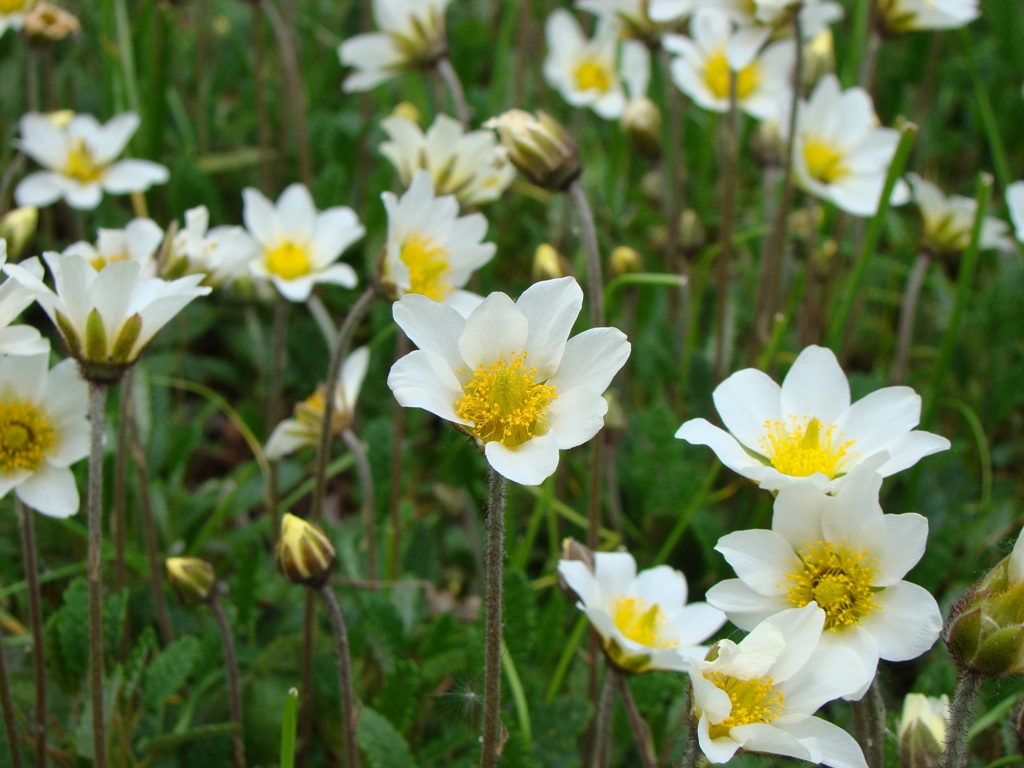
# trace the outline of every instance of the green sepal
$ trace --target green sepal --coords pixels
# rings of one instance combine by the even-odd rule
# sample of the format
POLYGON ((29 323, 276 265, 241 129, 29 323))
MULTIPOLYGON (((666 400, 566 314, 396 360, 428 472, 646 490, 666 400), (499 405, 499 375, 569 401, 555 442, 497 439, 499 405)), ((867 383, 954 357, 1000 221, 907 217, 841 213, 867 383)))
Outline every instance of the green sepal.
POLYGON ((93 308, 87 318, 85 333, 85 357, 88 362, 107 362, 107 340, 106 333, 102 318, 97 309, 93 308))
POLYGON ((111 354, 112 361, 120 363, 128 363, 133 361, 134 357, 132 353, 136 342, 141 332, 142 326, 142 320, 140 314, 136 313, 125 319, 115 340, 111 354))

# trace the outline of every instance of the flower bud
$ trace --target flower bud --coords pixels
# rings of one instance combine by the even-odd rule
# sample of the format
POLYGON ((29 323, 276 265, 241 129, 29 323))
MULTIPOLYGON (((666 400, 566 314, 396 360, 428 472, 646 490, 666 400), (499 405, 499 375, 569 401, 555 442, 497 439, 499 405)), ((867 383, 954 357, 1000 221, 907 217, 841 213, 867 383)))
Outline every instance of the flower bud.
POLYGON ((688 208, 681 213, 679 227, 679 247, 681 251, 689 256, 695 255, 706 243, 706 231, 695 210, 688 208))
POLYGON ((12 210, 0 218, 0 238, 7 240, 8 252, 11 257, 17 258, 22 252, 35 233, 38 221, 38 208, 28 206, 12 210))
POLYGON ((835 72, 835 61, 834 42, 831 28, 826 26, 823 30, 816 35, 804 45, 803 81, 805 88, 809 91, 813 90, 818 81, 824 76, 835 72))
POLYGON ((944 695, 937 698, 915 693, 906 695, 899 726, 899 746, 900 764, 902 768, 932 768, 939 765, 944 745, 949 716, 949 704, 948 697, 944 695))
POLYGON ((764 120, 758 124, 751 138, 751 150, 757 162, 764 168, 781 168, 784 162, 786 146, 777 120, 764 120))
POLYGON ((282 519, 280 535, 277 550, 277 564, 282 573, 292 582, 318 588, 327 582, 332 567, 336 557, 335 551, 329 540, 322 530, 291 514, 286 513, 282 519))
MULTIPOLYGON (((592 573, 595 567, 593 551, 571 537, 566 537, 562 542, 560 561, 582 561, 592 573)), ((572 600, 578 600, 579 596, 568 584, 560 572, 558 572, 558 580, 560 588, 567 597, 572 600)))
POLYGON ((194 605, 206 601, 215 582, 216 577, 212 565, 202 559, 193 557, 174 557, 166 559, 165 565, 172 590, 178 599, 185 605, 194 605))
POLYGON ((396 105, 390 114, 402 118, 417 125, 420 123, 421 115, 420 110, 414 104, 404 101, 396 105))
POLYGON ((662 131, 662 122, 660 110, 652 100, 646 97, 636 97, 628 100, 621 119, 621 125, 642 155, 651 159, 657 159, 661 153, 662 131))
POLYGON ((534 115, 523 110, 513 109, 485 122, 484 127, 496 129, 510 160, 527 179, 539 187, 553 191, 565 191, 579 176, 582 170, 577 144, 571 135, 559 123, 542 111, 534 115))
POLYGON ((566 275, 562 263, 564 259, 553 246, 547 243, 541 243, 535 250, 532 267, 532 279, 536 282, 551 279, 557 279, 566 275))
POLYGON ((61 41, 72 35, 81 34, 81 26, 77 17, 62 8, 43 0, 35 5, 25 18, 23 32, 30 41, 36 44, 53 44, 61 41))
POLYGON ((626 274, 635 273, 644 271, 644 263, 643 258, 637 250, 627 246, 618 246, 612 250, 608 260, 608 267, 610 275, 614 277, 626 274))

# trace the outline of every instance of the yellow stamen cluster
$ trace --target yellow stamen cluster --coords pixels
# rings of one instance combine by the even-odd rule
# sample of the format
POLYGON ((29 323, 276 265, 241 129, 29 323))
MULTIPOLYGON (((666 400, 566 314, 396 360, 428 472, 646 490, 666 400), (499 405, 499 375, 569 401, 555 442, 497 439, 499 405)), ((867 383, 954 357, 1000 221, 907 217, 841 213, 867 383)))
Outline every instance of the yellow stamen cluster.
POLYGON ((731 728, 754 723, 769 723, 779 717, 785 709, 784 696, 781 692, 773 689, 773 680, 768 676, 743 680, 718 672, 713 672, 706 676, 717 688, 728 693, 732 706, 730 716, 719 723, 710 725, 709 733, 712 739, 728 736, 731 728))
POLYGON ((43 463, 47 451, 55 444, 57 436, 46 415, 35 406, 21 401, 0 402, 0 471, 9 476, 19 471, 36 472, 43 463))
POLYGON ((0 0, 0 13, 5 14, 12 14, 26 9, 30 0, 0 0))
POLYGON ((875 568, 865 564, 868 555, 867 551, 856 552, 843 542, 838 543, 817 541, 796 552, 799 559, 786 576, 788 584, 787 598, 795 607, 802 607, 814 600, 826 613, 825 628, 831 630, 858 624, 873 611, 882 609, 873 601, 875 568))
MULTIPOLYGON (((730 68, 724 50, 716 53, 708 58, 704 75, 705 83, 714 96, 719 99, 728 99, 730 90, 730 68)), ((736 73, 736 89, 737 101, 741 102, 748 98, 756 89, 760 80, 760 72, 756 60, 736 73)))
POLYGON ((811 177, 825 184, 831 184, 849 173, 849 169, 844 163, 844 152, 831 143, 812 139, 805 142, 803 148, 805 165, 811 177))
POLYGON ((598 59, 584 59, 576 68, 573 73, 577 89, 581 91, 587 91, 594 90, 605 94, 612 88, 613 76, 607 63, 598 59))
POLYGON ((663 636, 675 627, 666 618, 659 604, 651 604, 641 598, 619 595, 614 598, 612 618, 615 625, 624 637, 651 648, 669 648, 678 646, 678 639, 663 636))
POLYGON ((82 139, 76 139, 68 152, 65 165, 62 174, 67 177, 74 179, 83 184, 87 184, 99 181, 103 174, 104 167, 95 161, 90 150, 82 139))
POLYGON ((292 280, 308 274, 311 270, 311 262, 307 246, 288 241, 283 241, 276 247, 267 251, 265 257, 267 271, 280 277, 285 280, 292 280))
POLYGON ((765 434, 759 441, 762 454, 769 458, 772 466, 782 474, 797 477, 808 477, 819 472, 832 479, 843 473, 849 449, 856 441, 852 440, 836 442, 834 436, 836 425, 830 423, 826 428, 818 418, 803 420, 791 415, 789 422, 766 420, 764 427, 765 434))
POLYGON ((399 258, 408 267, 410 279, 409 293, 421 294, 436 301, 443 302, 454 288, 445 279, 449 271, 449 253, 428 238, 415 235, 402 245, 399 258))
POLYGON ((478 365, 470 382, 463 387, 464 395, 455 402, 456 414, 466 422, 470 422, 469 431, 483 443, 498 441, 510 449, 518 446, 542 432, 546 424, 546 409, 557 396, 554 386, 535 381, 536 368, 526 368, 525 362, 528 352, 514 355, 510 363, 503 357, 488 366, 478 365))

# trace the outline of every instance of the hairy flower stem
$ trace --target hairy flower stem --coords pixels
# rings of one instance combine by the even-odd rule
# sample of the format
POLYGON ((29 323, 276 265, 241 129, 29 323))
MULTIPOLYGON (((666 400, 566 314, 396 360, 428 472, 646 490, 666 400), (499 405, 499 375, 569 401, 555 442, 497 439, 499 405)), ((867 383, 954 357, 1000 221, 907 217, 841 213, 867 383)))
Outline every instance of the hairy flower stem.
POLYGON ((578 225, 587 260, 587 298, 589 302, 591 326, 595 328, 605 326, 603 296, 603 284, 601 260, 593 214, 581 182, 577 179, 570 184, 568 190, 578 225))
POLYGON ((946 734, 946 740, 942 763, 943 768, 961 768, 967 765, 968 732, 973 711, 974 702, 980 689, 981 678, 975 671, 960 668, 954 699, 950 707, 950 714, 946 734))
POLYGON ((502 726, 500 710, 501 674, 500 662, 503 622, 503 590, 506 480, 492 469, 489 469, 489 496, 486 521, 487 533, 487 545, 485 559, 485 632, 483 738, 480 768, 494 768, 498 763, 502 742, 502 726))
POLYGON ((93 742, 95 768, 107 768, 108 764, 103 699, 104 669, 102 611, 102 503, 103 481, 103 441, 108 384, 90 381, 89 386, 90 396, 89 411, 91 434, 91 445, 89 461, 87 511, 87 572, 89 592, 89 635, 90 647, 89 660, 93 742))
POLYGON ((46 768, 46 728, 47 718, 46 681, 42 611, 35 538, 33 513, 24 506, 19 498, 15 495, 15 510, 21 532, 22 545, 25 573, 28 586, 29 619, 32 634, 33 648, 32 652, 36 701, 34 733, 35 743, 35 765, 39 768, 46 768))
POLYGON ((464 130, 468 130, 470 121, 470 113, 461 82, 450 61, 447 56, 443 56, 436 61, 436 70, 443 81, 450 94, 456 116, 464 130))
POLYGON ((21 751, 19 745, 19 738, 15 723, 14 706, 10 691, 7 669, 1 642, 0 645, 0 706, 2 712, 12 768, 24 768, 21 751))
POLYGON ((234 768, 246 768, 246 762, 242 710, 237 657, 231 628, 220 601, 220 593, 223 588, 218 582, 210 591, 207 602, 216 622, 221 642, 225 665, 225 670, 228 686, 230 717, 237 727, 232 734, 234 768))
POLYGON ((852 706, 856 739, 860 745, 869 768, 883 768, 884 762, 885 732, 886 727, 884 702, 878 686, 873 682, 860 700, 852 702, 852 706))
POLYGON ((378 552, 375 513, 375 497, 371 469, 366 449, 356 434, 350 429, 345 429, 342 434, 342 438, 354 456, 356 468, 363 496, 362 503, 362 522, 366 536, 367 548, 367 578, 371 581, 376 581, 378 577, 378 552))
POLYGON ((597 704, 597 718, 594 736, 593 759, 591 765, 595 768, 608 768, 610 760, 611 740, 611 728, 615 698, 614 691, 616 687, 615 673, 609 665, 606 673, 599 700, 597 704))
POLYGON ((356 716, 352 683, 350 654, 345 620, 329 581, 318 590, 327 606, 335 642, 341 700, 341 710, 346 758, 346 768, 358 768, 358 754, 355 733, 356 716))
POLYGON ((609 674, 615 675, 629 724, 634 735, 641 760, 644 768, 657 768, 657 758, 649 728, 640 714, 629 688, 627 676, 609 666, 609 674))
POLYGON ((727 350, 729 350, 727 313, 729 293, 729 272, 732 255, 739 148, 738 141, 737 73, 730 69, 729 76, 729 107, 721 124, 722 165, 721 170, 721 197, 720 250, 717 256, 716 273, 717 292, 716 309, 716 331, 714 353, 714 380, 719 383, 725 378, 729 365, 727 350))
POLYGON ((701 755, 698 733, 699 716, 693 708, 694 702, 694 696, 692 683, 688 681, 687 686, 688 700, 688 716, 687 741, 684 756, 679 768, 697 768, 701 755))
POLYGON ((132 392, 133 370, 129 368, 120 382, 117 430, 117 441, 113 479, 113 492, 110 523, 111 534, 114 540, 115 551, 114 564, 114 590, 119 591, 127 585, 127 578, 125 554, 126 548, 126 496, 129 449, 128 441, 129 429, 129 421, 132 411, 132 392))
POLYGON ((891 378, 894 385, 903 384, 907 376, 909 365, 909 353, 913 335, 917 305, 919 297, 930 262, 930 254, 922 250, 917 256, 908 280, 901 305, 898 335, 898 344, 896 357, 893 365, 891 378))

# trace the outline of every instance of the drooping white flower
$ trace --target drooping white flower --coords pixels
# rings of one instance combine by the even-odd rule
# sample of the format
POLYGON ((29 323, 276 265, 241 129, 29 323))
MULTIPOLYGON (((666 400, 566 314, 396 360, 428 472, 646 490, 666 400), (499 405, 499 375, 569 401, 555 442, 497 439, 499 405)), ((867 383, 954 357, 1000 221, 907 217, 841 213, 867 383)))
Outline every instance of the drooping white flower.
MULTIPOLYGON (((935 599, 924 589, 903 579, 924 554, 929 521, 916 513, 884 514, 877 498, 883 479, 871 466, 885 459, 877 456, 854 471, 835 496, 826 496, 807 484, 782 487, 776 499, 771 530, 748 530, 729 533, 715 545, 735 570, 739 578, 723 581, 707 592, 708 602, 726 612, 733 624, 749 630, 767 618, 787 609, 816 603, 826 614, 821 643, 845 647, 855 652, 872 678, 879 660, 904 661, 918 657, 932 647, 942 628, 942 617, 935 599)), ((851 698, 859 698, 867 688, 870 678, 861 689, 848 692, 851 698)))
POLYGON ((94 269, 98 271, 108 264, 118 261, 135 261, 141 264, 140 278, 155 277, 157 269, 155 256, 164 238, 164 232, 155 222, 146 218, 137 218, 128 223, 124 229, 99 229, 96 245, 83 241, 75 243, 64 250, 64 255, 78 255, 86 259, 94 269))
POLYGON ((243 189, 243 220, 257 246, 258 254, 249 264, 253 275, 259 279, 270 280, 281 295, 293 302, 307 301, 316 283, 336 284, 350 289, 357 284, 356 274, 348 264, 337 262, 343 251, 366 233, 351 208, 338 206, 318 213, 307 187, 298 183, 288 186, 274 205, 255 188, 243 189))
POLYGON ((9 29, 19 30, 23 27, 25 18, 35 5, 38 0, 3 0, 0 4, 0 38, 9 29))
POLYGON ((382 193, 382 197, 388 216, 388 233, 383 279, 394 286, 399 297, 409 294, 421 294, 437 301, 451 304, 465 316, 482 300, 478 295, 461 290, 475 270, 490 261, 496 250, 495 244, 481 242, 487 231, 487 218, 478 213, 460 217, 458 203, 453 196, 435 197, 430 173, 422 170, 416 173, 408 190, 399 199, 389 192, 382 193))
POLYGON ((690 25, 692 39, 679 35, 666 35, 663 40, 665 48, 678 56, 672 61, 671 70, 674 83, 701 107, 724 114, 729 108, 730 72, 736 72, 737 108, 762 121, 777 115, 779 101, 791 86, 791 72, 795 58, 795 43, 791 40, 777 41, 758 55, 747 49, 735 54, 730 51, 730 43, 733 36, 733 23, 724 11, 708 8, 694 13, 690 25))
MULTIPOLYGON (((34 301, 34 296, 23 288, 19 282, 8 278, 0 286, 0 355, 35 355, 48 352, 50 344, 35 327, 28 325, 12 325, 13 321, 34 301)), ((24 262, 24 267, 32 272, 38 277, 42 277, 42 268, 37 259, 24 262)), ((7 241, 0 237, 0 269, 7 263, 7 241)))
POLYGON ((133 113, 124 113, 101 125, 92 115, 75 115, 64 127, 60 127, 44 114, 30 113, 23 116, 19 123, 21 137, 17 143, 18 148, 46 169, 26 176, 15 189, 15 198, 19 206, 46 206, 62 198, 74 209, 93 209, 99 204, 103 193, 120 194, 145 191, 152 185, 165 183, 169 176, 167 168, 151 161, 135 159, 117 160, 139 125, 139 116, 133 113))
POLYGON ((343 66, 354 67, 356 71, 347 76, 342 87, 347 92, 366 91, 406 71, 432 65, 445 52, 446 44, 444 13, 451 0, 373 0, 373 17, 380 32, 361 34, 347 40, 339 46, 338 52, 343 66))
POLYGON ((40 354, 24 356, 0 355, 0 498, 13 489, 22 503, 50 517, 65 518, 75 514, 79 507, 79 494, 70 466, 89 454, 88 395, 87 386, 78 374, 73 360, 65 360, 48 371, 48 350, 40 354))
POLYGON ((1006 201, 1015 230, 1016 239, 1021 242, 1024 242, 1024 181, 1017 181, 1008 186, 1006 192, 1006 201))
MULTIPOLYGON (((322 384, 310 397, 295 406, 295 417, 281 422, 274 430, 268 440, 265 450, 268 459, 278 460, 304 447, 316 446, 320 438, 326 393, 325 388, 322 384)), ((369 360, 369 348, 362 347, 353 351, 343 363, 338 380, 333 388, 334 406, 331 432, 340 433, 350 426, 355 416, 355 408, 359 392, 366 374, 369 360)))
MULTIPOLYGON (((857 87, 842 91, 837 76, 829 74, 821 78, 807 101, 801 100, 798 108, 794 154, 794 169, 798 182, 809 193, 831 202, 848 213, 865 217, 874 215, 878 208, 888 169, 894 157, 899 140, 897 130, 878 127, 871 99, 864 89, 857 87)), ((905 182, 899 179, 889 202, 897 205, 909 201, 910 191, 905 182)), ((782 117, 780 127, 788 126, 788 117, 782 117)), ((783 114, 788 115, 789 105, 782 103, 783 114)))
MULTIPOLYGON (((933 254, 959 254, 966 250, 970 242, 977 206, 975 199, 959 195, 952 195, 947 198, 938 187, 914 173, 909 173, 908 178, 923 221, 922 247, 933 254)), ((1013 245, 1008 236, 1009 225, 999 219, 987 216, 983 220, 979 243, 981 249, 1009 250, 1013 245)))
POLYGON ((617 552, 596 552, 594 556, 594 571, 580 560, 560 560, 558 570, 568 586, 579 598, 577 605, 586 615, 601 638, 608 657, 621 669, 634 673, 660 669, 686 671, 691 659, 704 657, 709 648, 700 645, 725 623, 725 614, 703 602, 687 604, 688 587, 684 574, 664 564, 637 574, 636 562, 630 554, 617 552))
POLYGON ((422 408, 458 425, 480 443, 492 468, 504 477, 525 485, 537 485, 556 470, 560 452, 590 440, 602 427, 607 404, 602 394, 629 355, 630 346, 622 332, 613 328, 592 328, 568 340, 569 333, 582 305, 583 292, 575 280, 569 277, 535 283, 514 302, 504 293, 491 293, 466 319, 453 308, 410 293, 394 304, 394 319, 419 349, 400 359, 392 368, 387 382, 401 406, 422 408))
POLYGON ((557 9, 547 19, 545 29, 548 51, 543 68, 544 76, 549 85, 559 91, 568 104, 579 107, 590 107, 599 115, 607 119, 616 119, 622 115, 626 102, 621 80, 617 71, 617 36, 613 25, 605 21, 600 23, 593 39, 588 39, 571 13, 563 9, 557 9))
POLYGON ((719 641, 707 660, 693 661, 689 673, 693 688, 693 711, 698 720, 698 738, 701 749, 711 763, 728 763, 738 750, 782 755, 839 768, 867 768, 862 751, 852 736, 840 727, 811 715, 827 702, 845 695, 871 681, 856 654, 845 648, 822 646, 819 642, 825 620, 825 612, 813 605, 781 612, 759 624, 739 644, 727 639, 719 641))
POLYGON ((882 0, 878 5, 879 19, 890 34, 896 34, 919 30, 935 30, 959 28, 967 25, 980 15, 978 0, 882 0))
POLYGON ((675 436, 694 444, 710 446, 725 465, 769 490, 777 490, 792 483, 810 484, 821 492, 835 493, 856 466, 885 451, 889 458, 876 468, 885 477, 914 465, 922 457, 951 447, 945 437, 913 429, 920 421, 921 399, 910 387, 901 386, 879 389, 851 405, 849 384, 834 354, 828 349, 811 345, 801 352, 780 386, 764 373, 752 368, 733 373, 714 390, 713 400, 727 432, 700 418, 685 422, 675 436))
POLYGON ((207 274, 206 284, 217 285, 232 281, 244 273, 249 263, 257 256, 259 251, 254 242, 240 226, 222 226, 209 229, 209 211, 204 205, 185 211, 185 227, 179 231, 174 240, 169 268, 173 272, 207 274), (181 265, 175 261, 185 261, 181 265))
POLYGON ((463 206, 476 206, 496 200, 508 187, 515 177, 515 168, 498 149, 498 142, 494 132, 487 130, 465 132, 459 122, 440 113, 425 134, 417 124, 403 117, 392 115, 380 123, 391 140, 381 144, 380 150, 392 163, 399 173, 403 185, 409 187, 416 172, 421 169, 429 171, 437 195, 454 195, 463 206))

